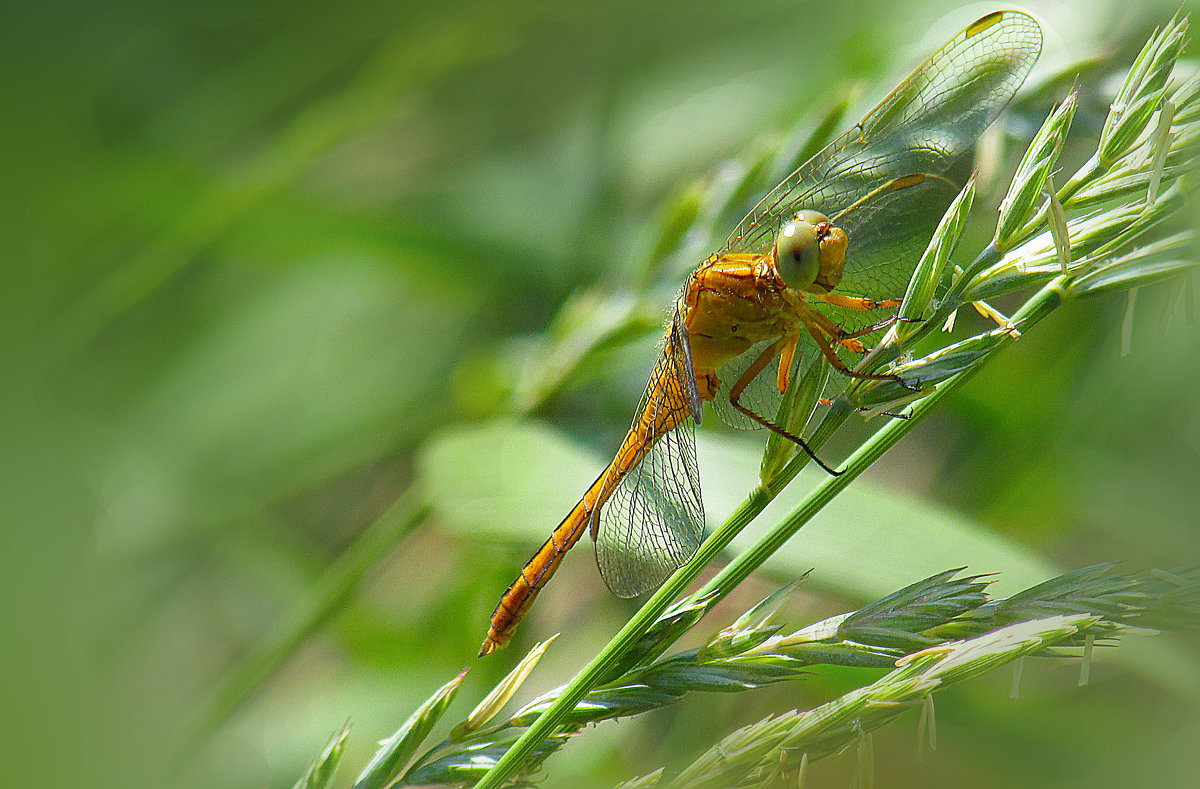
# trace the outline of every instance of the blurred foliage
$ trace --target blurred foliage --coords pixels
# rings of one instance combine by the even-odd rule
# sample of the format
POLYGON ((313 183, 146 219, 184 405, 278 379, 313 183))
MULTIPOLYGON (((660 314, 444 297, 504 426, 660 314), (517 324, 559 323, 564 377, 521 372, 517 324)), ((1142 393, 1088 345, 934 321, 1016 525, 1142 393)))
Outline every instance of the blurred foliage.
MULTIPOLYGON (((512 657, 474 662, 489 611, 519 565, 612 452, 643 386, 666 301, 695 260, 672 260, 652 283, 640 276, 665 212, 702 188, 719 188, 785 130, 815 128, 848 100, 854 118, 979 10, 944 3, 798 2, 412 4, 354 0, 348 3, 27 4, 9 10, 3 64, 6 275, 0 341, 12 383, 3 411, 8 512, 10 639, 37 669, 22 673, 9 718, 23 722, 8 744, 28 757, 10 770, 14 785, 49 785, 72 772, 56 748, 69 740, 91 784, 289 786, 349 715, 355 728, 344 759, 360 766, 406 714, 467 664, 466 698, 494 685, 533 641, 563 629, 530 684, 560 682, 620 624, 631 605, 607 595, 585 550, 575 552, 518 637, 512 657), (479 471, 480 489, 458 491, 393 549, 382 543, 362 586, 226 720, 212 711, 247 658, 306 599, 360 534, 375 534, 403 492, 429 496, 447 463, 479 471), (551 356, 583 329, 603 339, 594 354, 551 356), (470 447, 514 420, 513 437, 470 447)), ((1176 566, 1199 557, 1200 342, 1186 315, 1195 296, 1164 285, 1139 292, 1128 357, 1120 354, 1125 297, 1075 302, 997 361, 769 566, 775 582, 814 569, 792 620, 817 619, 950 566, 999 571, 1008 592, 1067 569, 1116 558, 1135 566, 1176 566)), ((906 733, 877 734, 874 758, 885 785, 1068 786, 1180 785, 1200 768, 1193 746, 1200 717, 1194 642, 1155 639, 1098 658, 1090 688, 1074 687, 1074 667, 1028 666, 1019 704, 1007 700, 1007 676, 963 687, 939 698, 939 752, 921 764, 906 733)), ((1083 91, 1062 163, 1074 169, 1094 146, 1118 75, 1175 3, 1034 6, 1048 34, 1041 66, 981 158, 974 239, 985 243, 1005 168, 1080 72, 1083 91)), ((817 704, 860 682, 861 670, 834 669, 798 685, 679 706, 623 726, 604 725, 569 747, 551 774, 566 786, 606 785, 656 767, 688 764, 721 732, 792 706, 817 704)), ((719 518, 754 483, 761 441, 704 427, 707 508, 719 518)), ((831 759, 812 770, 811 785, 844 785, 854 761, 831 759)), ((741 612, 768 588, 760 581, 723 605, 741 612)))

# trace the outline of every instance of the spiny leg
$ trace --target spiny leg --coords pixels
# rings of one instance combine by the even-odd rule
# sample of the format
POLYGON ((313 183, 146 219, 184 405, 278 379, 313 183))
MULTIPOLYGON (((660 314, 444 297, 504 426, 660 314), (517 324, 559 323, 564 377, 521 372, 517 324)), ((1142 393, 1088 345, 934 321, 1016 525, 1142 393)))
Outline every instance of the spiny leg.
MULTIPOLYGON (((844 345, 847 349, 857 353, 866 353, 866 348, 855 337, 853 333, 847 332, 826 315, 805 302, 801 302, 796 317, 812 333, 814 329, 844 345)), ((839 362, 830 357, 830 361, 836 366, 839 362)), ((845 364, 837 368, 844 372, 845 364)))
MULTIPOLYGON (((821 460, 801 437, 796 436, 738 402, 740 397, 746 388, 769 364, 774 357, 782 351, 788 362, 788 370, 794 354, 798 336, 783 335, 763 351, 745 371, 730 389, 729 398, 731 405, 738 411, 759 424, 769 429, 801 447, 811 459, 832 476, 837 476, 841 473, 834 470, 821 460)), ((788 374, 782 371, 783 364, 781 359, 781 371, 776 383, 782 390, 786 388, 788 374)))
POLYGON ((894 314, 887 318, 852 332, 848 332, 838 327, 836 338, 838 342, 849 350, 858 353, 866 353, 866 349, 857 338, 888 328, 898 322, 919 322, 919 319, 906 319, 894 314))
MULTIPOLYGON (((839 294, 830 293, 809 295, 813 299, 836 306, 857 311, 868 311, 880 308, 890 308, 899 307, 903 300, 895 299, 881 301, 862 297, 852 297, 839 294)), ((914 318, 902 318, 897 315, 892 315, 887 318, 850 333, 839 327, 834 337, 845 347, 854 352, 865 353, 865 348, 859 343, 846 342, 886 328, 899 321, 920 322, 914 318)))
POLYGON ((902 300, 894 299, 880 301, 861 297, 853 297, 840 294, 830 293, 826 294, 805 294, 808 296, 832 305, 854 310, 867 311, 880 308, 900 307, 902 300))
MULTIPOLYGON (((852 370, 837 354, 833 348, 827 335, 836 336, 837 327, 827 318, 821 316, 832 329, 828 328, 821 322, 810 322, 802 318, 801 322, 817 344, 823 354, 835 369, 850 377, 874 380, 897 380, 896 376, 889 374, 880 374, 860 373, 852 370)), ((814 310, 814 314, 821 315, 814 310)))
POLYGON ((839 327, 837 338, 839 342, 844 344, 848 340, 852 340, 889 327, 896 323, 900 319, 895 314, 887 318, 852 332, 845 331, 839 327))
POLYGON ((906 389, 919 391, 919 387, 914 387, 903 380, 900 376, 893 373, 865 373, 852 370, 837 355, 829 341, 818 328, 805 324, 810 334, 817 343, 822 352, 834 367, 844 374, 850 377, 868 380, 888 380, 893 381, 906 389))
MULTIPOLYGON (((861 373, 853 370, 838 356, 829 339, 837 340, 841 345, 843 335, 853 340, 853 335, 843 330, 827 316, 806 303, 802 303, 796 316, 816 342, 823 354, 838 371, 850 377, 871 380, 891 380, 909 389, 913 389, 896 374, 861 373)), ((853 345, 845 347, 856 350, 853 345)), ((888 320, 894 321, 894 317, 888 320)))
POLYGON ((895 323, 900 319, 893 315, 856 331, 847 331, 838 325, 838 332, 834 337, 841 347, 859 354, 866 354, 866 346, 857 341, 859 337, 864 337, 872 332, 880 331, 895 323))

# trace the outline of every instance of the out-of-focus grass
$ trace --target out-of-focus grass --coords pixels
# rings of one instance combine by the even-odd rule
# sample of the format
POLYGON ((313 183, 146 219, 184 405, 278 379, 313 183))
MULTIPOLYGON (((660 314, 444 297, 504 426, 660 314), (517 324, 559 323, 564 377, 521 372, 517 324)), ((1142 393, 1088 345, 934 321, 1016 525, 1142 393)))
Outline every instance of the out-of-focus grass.
MULTIPOLYGON (((14 386, 6 411, 13 521, 8 600, 43 600, 13 618, 13 640, 37 657, 44 632, 65 640, 27 688, 28 731, 108 732, 92 764, 160 781, 167 761, 260 639, 304 599, 340 553, 405 490, 428 493, 430 457, 507 403, 568 295, 590 288, 610 305, 627 295, 652 242, 648 232, 671 195, 772 132, 813 122, 857 83, 863 109, 979 8, 945 21, 946 5, 773 3, 545 4, 411 6, 364 0, 346 5, 215 4, 29 5, 13 12, 3 65, 8 277, 1 342, 14 386), (70 717, 72 688, 101 684, 107 691, 100 712, 70 717), (61 572, 66 592, 37 592, 61 572)), ((1119 356, 1124 300, 1072 304, 1001 359, 877 467, 869 487, 777 572, 783 578, 814 567, 803 616, 816 617, 957 563, 982 571, 1072 567, 1110 559, 1170 567, 1200 555, 1196 524, 1199 429, 1196 332, 1179 310, 1159 329, 1170 294, 1161 287, 1138 296, 1130 357, 1119 356), (949 534, 1021 558, 1005 568, 953 552, 949 534), (901 545, 932 545, 923 557, 881 549, 878 524, 901 545)), ((519 444, 453 461, 499 471, 469 517, 441 510, 375 566, 367 584, 206 744, 175 785, 289 785, 347 715, 355 722, 346 760, 357 765, 399 717, 468 663, 464 694, 489 686, 508 669, 504 659, 473 663, 489 610, 519 564, 604 461, 629 419, 653 356, 653 330, 596 354, 539 408, 525 428, 574 459, 548 468, 549 450, 519 444)), ((1197 717, 1193 697, 1101 658, 1091 689, 1075 690, 1070 668, 1027 670, 1022 703, 1007 701, 1006 678, 956 691, 939 702, 941 750, 919 766, 908 742, 887 733, 875 744, 890 785, 1123 785, 1134 775, 1169 782, 1195 768, 1195 754, 1178 746, 1197 717)), ((601 727, 556 766, 556 779, 608 783, 657 764, 684 764, 723 731, 777 709, 817 702, 860 681, 848 671, 823 673, 801 688, 680 707, 629 731, 601 727)), ((547 686, 604 641, 629 609, 608 595, 581 549, 525 625, 522 644, 568 628, 541 664, 547 686)), ((1046 6, 1043 76, 1090 55, 1122 69, 1153 26, 1175 9, 1112 4, 1106 12, 1046 6)), ((746 436, 705 434, 709 508, 717 514, 753 481, 757 461, 739 462, 746 436)), ((1061 87, 1020 99, 1006 129, 1030 135, 1061 87)), ((1106 96, 1084 96, 1075 133, 1095 137, 1106 96)), ((29 746, 29 764, 55 775, 61 758, 29 746)), ((676 281, 664 275, 663 306, 676 281)))

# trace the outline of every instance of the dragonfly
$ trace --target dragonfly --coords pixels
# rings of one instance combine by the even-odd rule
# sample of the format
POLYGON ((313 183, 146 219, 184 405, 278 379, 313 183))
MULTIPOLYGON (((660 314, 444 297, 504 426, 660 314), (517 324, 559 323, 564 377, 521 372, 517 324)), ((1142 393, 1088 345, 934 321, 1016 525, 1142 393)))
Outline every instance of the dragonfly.
POLYGON ((999 11, 980 17, 934 53, 859 122, 794 171, 760 201, 736 227, 720 250, 701 263, 688 277, 671 310, 660 352, 631 426, 615 456, 504 593, 493 614, 481 657, 509 644, 514 631, 567 552, 588 531, 593 539, 597 564, 607 587, 618 596, 633 597, 657 586, 696 553, 705 533, 694 433, 706 401, 733 426, 768 428, 798 445, 831 474, 838 472, 821 462, 802 439, 773 422, 774 410, 803 366, 823 357, 845 379, 899 379, 895 374, 858 372, 844 357, 867 352, 864 340, 891 325, 913 270, 936 225, 959 189, 945 174, 970 149, 1013 97, 1041 52, 1041 30, 1032 17, 1018 11, 999 11))

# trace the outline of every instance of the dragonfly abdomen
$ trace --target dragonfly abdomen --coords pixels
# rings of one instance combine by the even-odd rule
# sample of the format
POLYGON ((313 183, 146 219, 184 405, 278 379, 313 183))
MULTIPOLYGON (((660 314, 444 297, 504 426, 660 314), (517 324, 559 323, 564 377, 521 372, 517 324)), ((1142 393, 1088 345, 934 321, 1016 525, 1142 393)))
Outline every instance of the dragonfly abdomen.
MULTIPOLYGON (((492 615, 489 630, 479 654, 484 657, 507 645, 518 625, 544 585, 550 580, 565 555, 578 541, 585 531, 597 523, 599 511, 612 495, 624 477, 642 461, 653 446, 664 434, 677 427, 689 414, 680 410, 659 407, 666 399, 664 392, 655 392, 655 396, 648 399, 637 420, 626 436, 614 459, 526 564, 502 597, 492 615)), ((656 375, 657 386, 664 386, 669 378, 665 375, 656 375)), ((656 373, 664 371, 656 366, 656 373)))
POLYGON ((514 631, 536 598, 538 593, 554 574, 566 553, 579 539, 587 528, 594 510, 589 501, 593 502, 603 482, 607 469, 554 531, 549 538, 530 559, 503 595, 491 617, 489 630, 479 654, 482 658, 509 644, 514 631))

